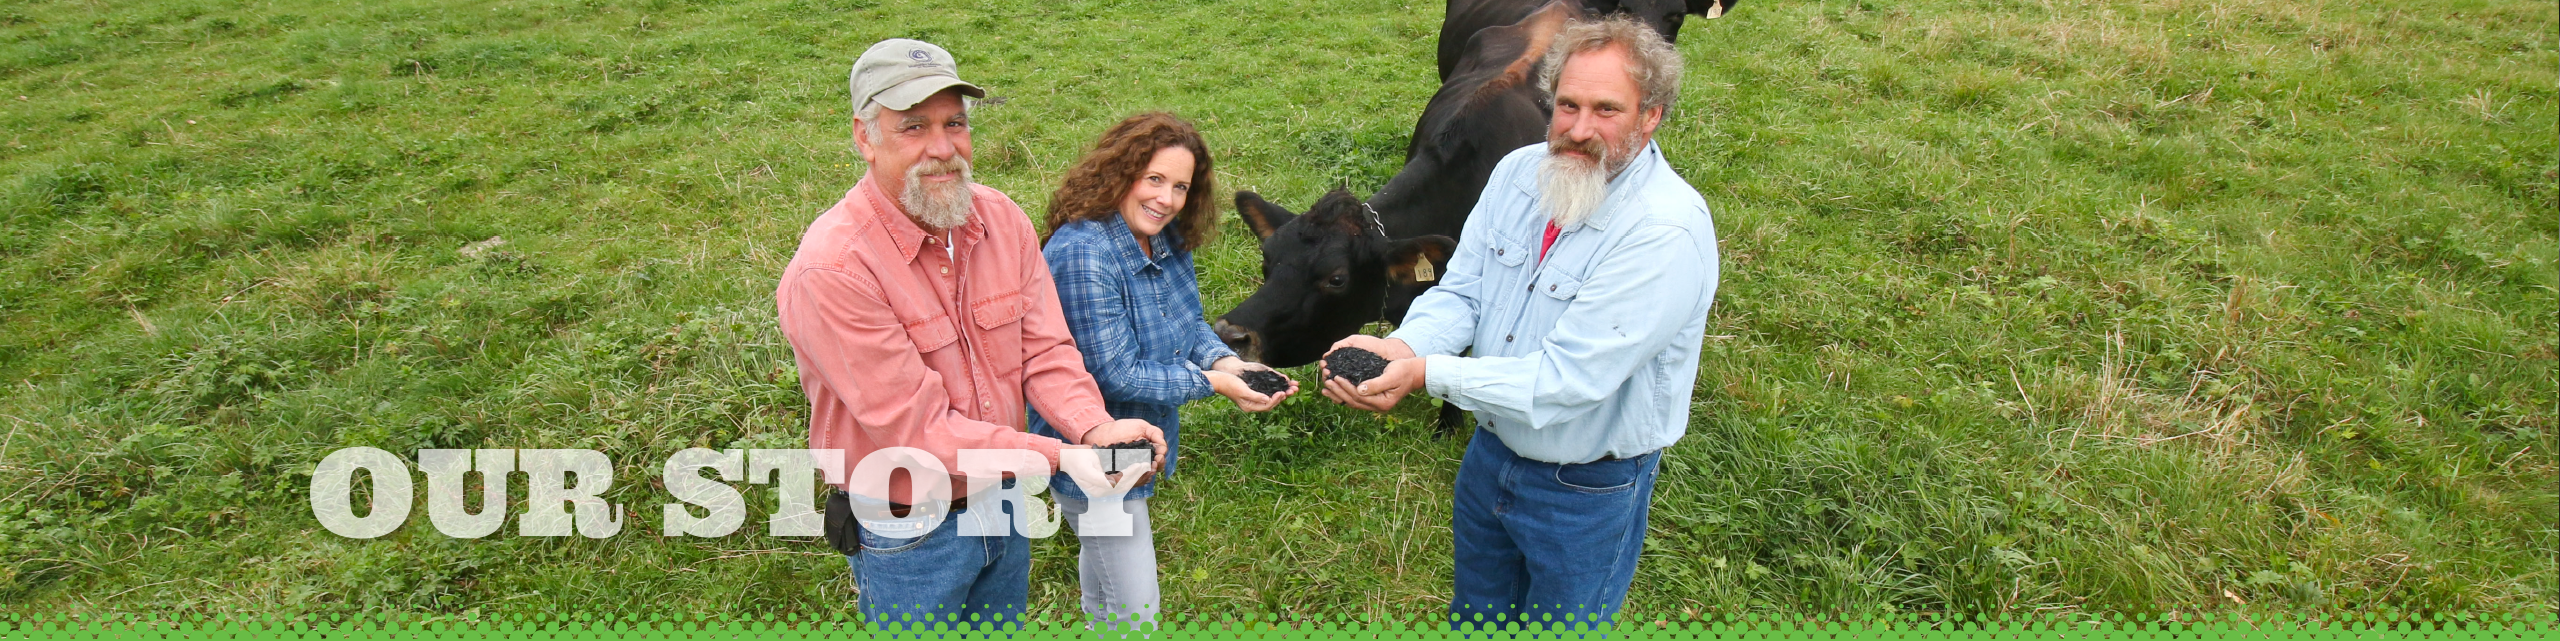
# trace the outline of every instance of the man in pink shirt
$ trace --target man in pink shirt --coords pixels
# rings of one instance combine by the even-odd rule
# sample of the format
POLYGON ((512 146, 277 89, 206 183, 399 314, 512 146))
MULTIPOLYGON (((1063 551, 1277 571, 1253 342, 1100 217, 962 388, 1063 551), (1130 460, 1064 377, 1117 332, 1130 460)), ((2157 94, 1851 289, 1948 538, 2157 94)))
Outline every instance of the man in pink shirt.
MULTIPOLYGON (((844 198, 813 221, 776 289, 779 323, 792 345, 811 407, 810 448, 841 451, 848 471, 876 452, 946 470, 964 471, 961 450, 1005 450, 1049 466, 1015 477, 1043 478, 1060 464, 1060 450, 1146 439, 1163 452, 1163 433, 1142 420, 1111 420, 1067 328, 1030 219, 1008 196, 970 181, 969 99, 986 94, 958 77, 950 54, 930 43, 894 38, 874 45, 859 58, 851 74, 854 140, 869 169, 844 198), (1025 401, 1052 419, 1069 443, 1026 432, 1025 401)), ((843 495, 830 500, 830 521, 867 514, 838 549, 847 549, 866 616, 874 621, 977 616, 1008 621, 1028 600, 1028 539, 1009 527, 1003 536, 960 536, 958 525, 974 509, 998 510, 992 490, 973 497, 963 475, 917 482, 912 466, 907 474, 851 474, 843 495), (948 518, 928 518, 948 496, 948 518)), ((1099 477, 1093 457, 1070 456, 1068 472, 1099 477)))

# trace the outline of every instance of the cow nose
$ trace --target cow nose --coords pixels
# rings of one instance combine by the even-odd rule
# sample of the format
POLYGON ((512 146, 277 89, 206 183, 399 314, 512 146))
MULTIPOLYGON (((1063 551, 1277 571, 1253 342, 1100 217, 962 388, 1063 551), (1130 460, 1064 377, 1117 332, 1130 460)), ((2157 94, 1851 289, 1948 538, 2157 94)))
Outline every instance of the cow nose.
POLYGON ((1234 325, 1221 318, 1213 326, 1214 331, 1228 347, 1237 353, 1244 361, 1260 362, 1259 345, 1260 340, 1258 332, 1234 325))

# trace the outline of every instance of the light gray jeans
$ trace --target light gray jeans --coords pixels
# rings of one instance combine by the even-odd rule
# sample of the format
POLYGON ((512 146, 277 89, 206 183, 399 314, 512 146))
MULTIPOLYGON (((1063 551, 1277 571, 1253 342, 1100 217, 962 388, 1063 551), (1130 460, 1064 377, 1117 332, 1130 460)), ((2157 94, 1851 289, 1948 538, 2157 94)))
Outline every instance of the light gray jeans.
MULTIPOLYGON (((1125 499, 1122 509, 1134 519, 1131 534, 1124 536, 1078 536, 1081 547, 1079 568, 1083 608, 1098 628, 1111 629, 1110 621, 1123 622, 1122 629, 1134 629, 1139 625, 1154 622, 1161 603, 1147 498, 1125 499)), ((1070 527, 1074 527, 1090 505, 1085 499, 1058 495, 1057 500, 1070 527)))

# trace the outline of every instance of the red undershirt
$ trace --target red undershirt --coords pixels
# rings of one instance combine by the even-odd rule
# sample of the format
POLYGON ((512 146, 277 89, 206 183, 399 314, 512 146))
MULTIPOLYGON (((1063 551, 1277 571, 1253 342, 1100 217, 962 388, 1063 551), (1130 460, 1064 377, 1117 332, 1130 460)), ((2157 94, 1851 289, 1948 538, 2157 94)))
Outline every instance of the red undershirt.
POLYGON ((1545 255, 1559 237, 1560 230, 1551 219, 1547 222, 1544 233, 1544 237, 1539 258, 1542 263, 1545 255))

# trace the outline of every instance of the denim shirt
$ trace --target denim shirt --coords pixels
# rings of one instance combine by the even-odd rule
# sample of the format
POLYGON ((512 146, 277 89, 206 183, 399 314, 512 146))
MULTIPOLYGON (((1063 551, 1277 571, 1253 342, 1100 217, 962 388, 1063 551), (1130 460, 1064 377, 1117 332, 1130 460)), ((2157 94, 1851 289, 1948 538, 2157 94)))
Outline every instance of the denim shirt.
MULTIPOLYGON (((1177 246, 1171 228, 1150 238, 1154 259, 1141 252, 1126 222, 1116 215, 1070 222, 1054 232, 1042 252, 1051 270, 1068 328, 1103 397, 1105 412, 1115 419, 1140 418, 1162 429, 1168 446, 1164 478, 1174 471, 1180 404, 1213 394, 1203 371, 1222 358, 1236 355, 1215 334, 1205 319, 1191 251, 1177 246)), ((1052 492, 1081 499, 1086 494, 1062 472, 1052 479, 1052 492)), ((1056 430, 1035 409, 1029 422, 1034 433, 1056 437, 1056 430)), ((1127 499, 1152 496, 1154 480, 1129 491, 1127 499)))
POLYGON ((1586 220, 1566 227, 1542 261, 1538 255, 1548 218, 1538 194, 1537 172, 1548 147, 1540 143, 1514 151, 1499 163, 1465 225, 1443 281, 1417 299, 1394 334, 1426 359, 1426 390, 1477 415, 1480 424, 1525 458, 1560 464, 1586 463, 1608 457, 1632 457, 1668 446, 1684 435, 1707 317, 1718 278, 1718 252, 1709 211, 1700 195, 1667 164, 1652 143, 1607 187, 1608 196, 1586 220), (1475 357, 1455 356, 1472 346, 1475 357))

